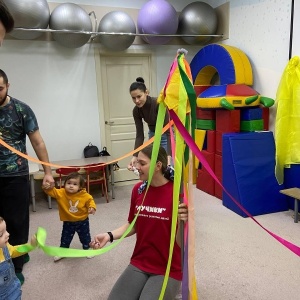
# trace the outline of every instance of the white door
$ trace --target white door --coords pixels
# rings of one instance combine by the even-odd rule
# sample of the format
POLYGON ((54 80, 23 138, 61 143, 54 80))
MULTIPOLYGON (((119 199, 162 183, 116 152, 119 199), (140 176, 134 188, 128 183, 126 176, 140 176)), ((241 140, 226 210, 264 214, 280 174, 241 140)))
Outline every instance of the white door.
MULTIPOLYGON (((133 81, 138 77, 143 77, 146 85, 151 91, 153 85, 152 78, 152 70, 151 53, 139 55, 135 54, 123 54, 119 56, 104 54, 100 54, 101 82, 98 82, 98 87, 102 90, 99 92, 100 100, 102 95, 103 107, 104 110, 101 118, 104 118, 103 123, 99 124, 106 129, 104 131, 102 127, 101 135, 105 135, 104 143, 108 151, 113 157, 118 158, 133 150, 136 132, 132 114, 132 110, 134 106, 129 93, 129 87, 133 81)), ((127 170, 127 166, 132 156, 118 162, 120 169, 114 173, 115 178, 115 182, 129 182, 137 179, 137 176, 127 170)), ((144 124, 145 132, 145 136, 147 139, 148 126, 144 124)))

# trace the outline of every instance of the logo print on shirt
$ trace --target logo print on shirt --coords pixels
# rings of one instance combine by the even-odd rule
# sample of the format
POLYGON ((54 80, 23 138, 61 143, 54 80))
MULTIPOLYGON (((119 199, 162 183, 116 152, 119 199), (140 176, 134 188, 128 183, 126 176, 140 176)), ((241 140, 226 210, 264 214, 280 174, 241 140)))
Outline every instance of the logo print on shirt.
POLYGON ((140 210, 140 212, 146 211, 149 212, 156 213, 160 214, 166 211, 166 208, 155 207, 147 206, 136 206, 137 210, 141 209, 140 210))
POLYGON ((79 202, 79 200, 77 200, 74 206, 71 200, 69 200, 70 207, 69 210, 70 212, 74 213, 78 212, 78 210, 77 206, 79 202))

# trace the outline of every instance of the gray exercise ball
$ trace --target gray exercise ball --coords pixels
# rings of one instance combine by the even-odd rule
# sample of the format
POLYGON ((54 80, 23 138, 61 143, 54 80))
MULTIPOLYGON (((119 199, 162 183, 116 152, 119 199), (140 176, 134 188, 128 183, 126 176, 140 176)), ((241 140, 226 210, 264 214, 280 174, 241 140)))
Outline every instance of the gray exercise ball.
MULTIPOLYGON (((112 11, 103 16, 99 24, 98 28, 98 32, 117 33, 127 33, 136 34, 136 27, 134 22, 130 16, 126 13, 121 11, 112 11)), ((126 49, 130 47, 135 39, 135 35, 108 35, 100 34, 99 37, 100 42, 107 48, 114 51, 121 51, 126 49)))
MULTIPOLYGON (((48 27, 50 16, 50 10, 48 4, 46 0, 2 0, 7 6, 14 18, 15 23, 15 27, 25 28, 30 29, 45 29, 48 27)), ((18 39, 34 39, 42 35, 43 32, 31 31, 21 31, 13 30, 10 35, 18 39)))
MULTIPOLYGON (((216 33, 218 22, 216 13, 213 7, 203 2, 198 1, 189 4, 183 9, 179 16, 178 34, 191 34, 200 35, 202 34, 213 35, 216 33)), ((185 42, 189 44, 204 44, 211 40, 211 37, 181 37, 185 42)))
MULTIPOLYGON (((51 13, 49 25, 50 29, 57 30, 69 30, 91 32, 92 30, 92 22, 89 15, 84 9, 77 5, 72 3, 65 3, 57 6, 51 13)), ((78 33, 70 33, 52 32, 53 38, 60 44, 66 47, 71 48, 77 48, 82 46, 88 42, 92 34, 78 33)))

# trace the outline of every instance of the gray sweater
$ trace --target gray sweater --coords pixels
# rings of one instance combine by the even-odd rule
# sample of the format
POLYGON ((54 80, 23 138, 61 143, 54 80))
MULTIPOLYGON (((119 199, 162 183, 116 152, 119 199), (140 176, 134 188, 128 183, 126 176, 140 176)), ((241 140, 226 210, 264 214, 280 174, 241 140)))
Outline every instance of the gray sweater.
MULTIPOLYGON (((155 129, 158 111, 158 107, 157 98, 147 96, 147 99, 144 105, 140 108, 136 106, 133 109, 133 117, 135 122, 136 128, 136 134, 134 150, 140 146, 144 143, 144 134, 143 119, 148 125, 149 131, 155 132, 155 129)), ((168 155, 172 155, 171 154, 170 134, 169 129, 164 133, 167 135, 168 145, 168 155)), ((164 126, 169 123, 169 115, 167 111, 164 122, 164 126)), ((138 153, 135 153, 134 156, 138 156, 138 153)))

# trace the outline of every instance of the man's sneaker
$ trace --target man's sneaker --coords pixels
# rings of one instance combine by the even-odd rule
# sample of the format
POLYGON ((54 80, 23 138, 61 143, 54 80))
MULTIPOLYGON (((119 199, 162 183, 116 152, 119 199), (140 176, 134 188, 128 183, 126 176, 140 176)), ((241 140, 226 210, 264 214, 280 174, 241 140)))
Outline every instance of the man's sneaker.
POLYGON ((56 262, 64 258, 65 257, 54 256, 53 260, 54 258, 54 262, 56 262))
POLYGON ((88 256, 85 258, 90 259, 94 258, 94 256, 88 256))
POLYGON ((18 272, 17 274, 16 272, 16 275, 19 280, 21 284, 22 286, 25 280, 24 275, 23 276, 22 272, 18 272))

